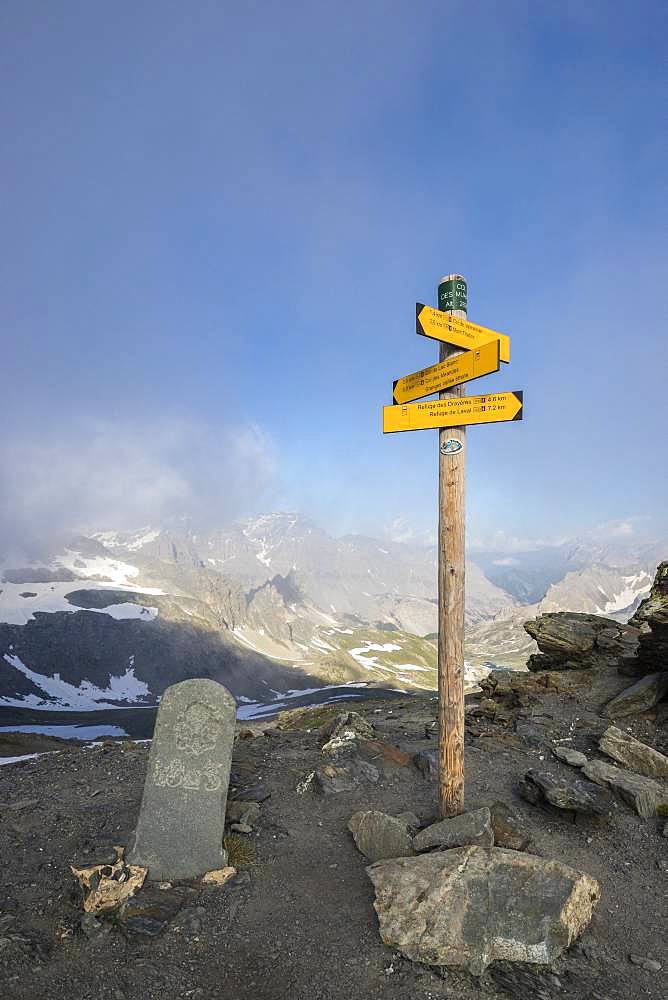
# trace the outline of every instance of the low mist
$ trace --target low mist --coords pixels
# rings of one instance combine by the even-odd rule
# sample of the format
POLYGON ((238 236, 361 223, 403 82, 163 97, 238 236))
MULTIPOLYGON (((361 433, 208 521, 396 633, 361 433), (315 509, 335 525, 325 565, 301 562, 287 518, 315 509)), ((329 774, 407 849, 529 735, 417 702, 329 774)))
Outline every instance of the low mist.
POLYGON ((112 422, 84 422, 27 432, 0 444, 0 560, 42 559, 73 534, 108 529, 121 530, 162 523, 176 517, 187 517, 200 526, 219 525, 254 510, 270 499, 275 466, 272 441, 256 425, 213 427, 185 420, 148 420, 139 417, 112 422))

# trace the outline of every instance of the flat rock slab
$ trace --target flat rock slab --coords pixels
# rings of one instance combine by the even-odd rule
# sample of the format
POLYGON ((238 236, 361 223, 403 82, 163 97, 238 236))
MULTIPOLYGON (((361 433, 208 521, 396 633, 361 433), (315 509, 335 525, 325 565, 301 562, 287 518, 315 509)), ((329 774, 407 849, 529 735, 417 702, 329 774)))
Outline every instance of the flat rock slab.
POLYGON ((315 789, 324 795, 328 795, 351 791, 359 787, 361 781, 369 781, 377 784, 380 775, 378 769, 368 762, 354 758, 345 764, 334 763, 323 765, 316 770, 314 776, 315 789))
POLYGON ((356 812, 351 818, 348 825, 357 847, 372 863, 382 859, 412 856, 414 851, 407 821, 373 810, 356 812))
POLYGON ((191 679, 167 688, 161 701, 155 725, 141 807, 134 842, 127 859, 133 864, 148 868, 150 880, 164 881, 197 877, 208 871, 224 867, 226 862, 222 844, 236 714, 236 700, 225 687, 209 679, 191 679))
POLYGON ((668 757, 644 743, 636 739, 632 735, 623 732, 614 726, 610 726, 603 734, 599 742, 599 747, 603 753, 610 757, 627 769, 641 775, 654 778, 668 778, 668 757))
POLYGON ((494 844, 494 835, 492 830, 490 810, 486 807, 451 818, 442 820, 427 827, 419 832, 413 839, 413 846, 416 852, 421 852, 437 847, 447 849, 467 845, 478 845, 491 848, 494 844))
POLYGON ((603 714, 610 719, 615 719, 650 710, 659 702, 668 691, 668 672, 660 672, 646 675, 630 687, 624 690, 605 706, 603 714))
POLYGON ((519 783, 519 791, 523 798, 535 805, 551 805, 559 809, 590 815, 603 815, 609 812, 612 804, 610 796, 594 783, 569 775, 556 774, 546 770, 539 771, 530 769, 519 783))
POLYGON ((402 750, 398 747, 383 740, 375 739, 365 739, 360 741, 359 748, 360 754, 375 764, 380 764, 385 767, 407 767, 411 762, 412 758, 410 754, 402 750))
POLYGON ((602 761, 589 761, 583 770, 584 774, 593 781, 606 786, 615 792, 643 818, 648 819, 658 815, 661 816, 668 815, 668 787, 652 779, 634 774, 602 761))
POLYGON ((581 768, 586 764, 587 760, 586 755, 572 748, 558 746, 553 748, 554 755, 558 758, 571 766, 581 768))
POLYGON ((366 869, 376 890, 375 907, 379 920, 381 939, 387 944, 411 960, 433 965, 464 967, 477 976, 494 960, 548 964, 558 957, 588 925, 601 892, 595 880, 558 862, 504 849, 471 846, 417 857, 380 861, 366 869))

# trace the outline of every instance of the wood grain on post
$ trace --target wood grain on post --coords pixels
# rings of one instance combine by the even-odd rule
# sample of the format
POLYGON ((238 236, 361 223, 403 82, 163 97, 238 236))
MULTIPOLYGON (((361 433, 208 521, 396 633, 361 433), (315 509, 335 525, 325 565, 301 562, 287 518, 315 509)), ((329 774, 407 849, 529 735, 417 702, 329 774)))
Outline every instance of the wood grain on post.
MULTIPOLYGON (((465 484, 466 428, 439 429, 439 521, 438 544, 438 601, 439 613, 438 636, 439 749, 439 810, 442 817, 456 816, 464 811, 464 644, 465 576, 465 484), (462 447, 453 451, 456 445, 448 446, 448 442, 458 442, 462 447)), ((446 344, 440 344, 440 361, 462 352, 446 344)), ((439 393, 439 398, 465 395, 463 384, 439 393)), ((439 286, 447 281, 466 281, 461 275, 451 274, 441 279, 439 286)), ((451 314, 462 319, 468 318, 466 309, 447 309, 451 314)))

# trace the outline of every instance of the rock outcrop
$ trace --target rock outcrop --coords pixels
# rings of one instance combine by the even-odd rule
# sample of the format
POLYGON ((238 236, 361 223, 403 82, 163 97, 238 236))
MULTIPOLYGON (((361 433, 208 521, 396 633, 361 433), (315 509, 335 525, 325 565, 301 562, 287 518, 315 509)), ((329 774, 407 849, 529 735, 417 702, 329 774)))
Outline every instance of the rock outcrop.
POLYGON ((375 904, 382 940, 411 960, 433 965, 464 967, 477 976, 494 960, 550 964, 587 927, 601 892, 595 880, 556 861, 551 861, 515 851, 471 846, 421 856, 380 861, 366 869, 376 891, 375 904))
POLYGON ((637 674, 644 674, 668 670, 668 560, 658 566, 654 582, 647 598, 642 602, 633 616, 629 621, 629 625, 639 629, 639 642, 635 664, 637 674))
POLYGON ((560 670, 579 670, 618 665, 635 658, 639 639, 639 628, 597 615, 566 612, 546 613, 524 623, 525 631, 537 642, 540 652, 530 656, 527 664, 529 671, 560 670))

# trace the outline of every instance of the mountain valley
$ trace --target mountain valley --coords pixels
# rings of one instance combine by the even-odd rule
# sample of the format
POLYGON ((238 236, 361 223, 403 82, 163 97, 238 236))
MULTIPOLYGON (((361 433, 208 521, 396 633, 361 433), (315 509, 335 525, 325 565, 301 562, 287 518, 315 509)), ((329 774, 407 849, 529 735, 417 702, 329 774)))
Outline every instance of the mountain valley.
MULTIPOLYGON (((0 583, 0 706, 87 711, 154 704, 166 686, 188 677, 207 676, 225 682, 241 704, 262 706, 276 699, 327 687, 368 686, 404 691, 433 690, 436 686, 436 552, 435 547, 352 535, 336 538, 298 514, 267 514, 207 533, 182 524, 130 532, 101 532, 71 539, 27 565, 1 565, 0 583)), ((469 690, 492 668, 522 669, 536 648, 522 622, 545 612, 569 609, 627 619, 651 585, 656 546, 635 557, 571 543, 503 558, 491 552, 470 552, 467 564, 466 679, 469 690)))

